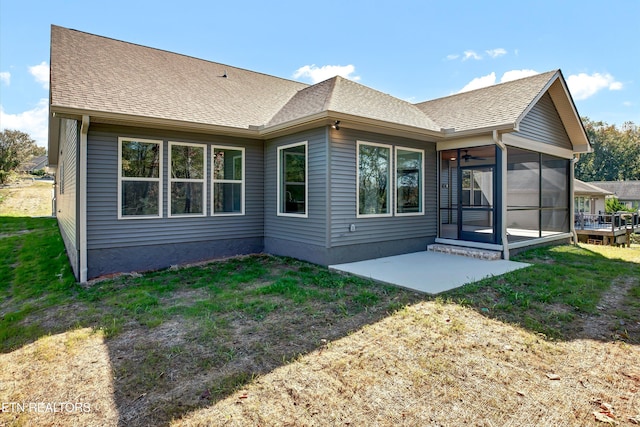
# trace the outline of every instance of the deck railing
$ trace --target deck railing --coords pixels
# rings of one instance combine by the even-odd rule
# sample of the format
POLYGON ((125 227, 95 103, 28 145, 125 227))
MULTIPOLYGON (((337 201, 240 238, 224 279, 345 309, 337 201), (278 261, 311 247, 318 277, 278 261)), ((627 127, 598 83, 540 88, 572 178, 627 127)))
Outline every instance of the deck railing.
POLYGON ((575 228, 582 230, 610 230, 613 232, 623 229, 640 230, 640 215, 637 213, 619 212, 612 214, 586 214, 579 212, 575 212, 575 228))

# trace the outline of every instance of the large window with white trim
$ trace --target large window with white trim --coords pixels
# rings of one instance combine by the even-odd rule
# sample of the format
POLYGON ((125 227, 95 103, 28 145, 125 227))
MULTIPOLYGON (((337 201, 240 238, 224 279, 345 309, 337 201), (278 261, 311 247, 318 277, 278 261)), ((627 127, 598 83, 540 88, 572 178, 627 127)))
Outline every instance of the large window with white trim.
POLYGON ((118 195, 118 218, 156 218, 162 216, 162 141, 119 137, 118 142, 118 184, 119 188, 118 195))
POLYGON ((391 208, 391 146, 389 145, 357 141, 357 189, 358 199, 357 216, 388 216, 392 215, 391 208))
POLYGON ((169 166, 170 170, 168 191, 169 197, 169 216, 206 216, 206 145, 177 142, 169 142, 169 166))
POLYGON ((245 153, 244 148, 217 146, 212 147, 212 211, 213 215, 240 215, 244 214, 244 191, 245 169, 244 165, 245 153))
POLYGON ((277 154, 278 194, 278 215, 285 216, 298 216, 307 217, 308 183, 308 157, 307 148, 308 144, 305 140, 304 142, 278 147, 277 154))
POLYGON ((396 177, 396 215, 414 215, 423 213, 423 181, 424 157, 423 150, 400 147, 396 147, 395 165, 396 177))

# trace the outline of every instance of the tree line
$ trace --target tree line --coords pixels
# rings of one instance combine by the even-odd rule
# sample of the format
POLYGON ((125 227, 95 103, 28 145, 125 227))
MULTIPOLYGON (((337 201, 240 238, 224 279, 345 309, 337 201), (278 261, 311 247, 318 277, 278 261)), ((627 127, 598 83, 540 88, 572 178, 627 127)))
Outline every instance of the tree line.
POLYGON ((588 137, 593 149, 593 153, 583 154, 575 165, 575 177, 585 182, 596 181, 611 181, 640 180, 640 128, 631 121, 625 123, 620 127, 601 121, 594 121, 584 116, 582 120, 588 137))
POLYGON ((35 140, 30 137, 27 133, 17 130, 4 129, 0 134, 0 184, 7 182, 20 165, 34 156, 41 156, 46 154, 46 148, 37 146, 35 140))

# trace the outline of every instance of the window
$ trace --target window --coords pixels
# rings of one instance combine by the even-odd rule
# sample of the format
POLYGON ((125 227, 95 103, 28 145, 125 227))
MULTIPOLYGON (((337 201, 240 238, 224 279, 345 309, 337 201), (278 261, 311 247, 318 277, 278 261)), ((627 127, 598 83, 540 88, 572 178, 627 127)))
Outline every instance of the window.
POLYGON ((358 204, 357 216, 391 216, 391 195, 390 187, 391 181, 391 146, 382 144, 366 143, 358 141, 357 144, 358 157, 357 164, 357 182, 358 204))
POLYGON ((475 169, 462 169, 462 206, 490 206, 489 199, 492 193, 492 183, 491 177, 487 175, 484 171, 475 169))
POLYGON ((212 198, 212 211, 213 215, 240 215, 244 214, 244 148, 214 146, 212 153, 212 189, 213 193, 212 198))
POLYGON ((305 142, 278 147, 278 156, 277 160, 278 176, 278 215, 285 216, 298 216, 307 217, 307 202, 308 196, 307 179, 308 175, 307 166, 307 142, 305 142))
POLYGON ((176 142, 169 142, 169 166, 170 170, 168 191, 169 197, 169 216, 206 216, 205 208, 206 204, 206 147, 202 145, 176 142))
POLYGON ((120 137, 118 147, 119 177, 118 208, 118 218, 146 218, 161 217, 162 201, 161 189, 162 169, 162 141, 125 138, 120 137))
POLYGON ((396 147, 396 214, 400 215, 419 214, 423 213, 422 197, 423 191, 423 151, 414 149, 396 147))

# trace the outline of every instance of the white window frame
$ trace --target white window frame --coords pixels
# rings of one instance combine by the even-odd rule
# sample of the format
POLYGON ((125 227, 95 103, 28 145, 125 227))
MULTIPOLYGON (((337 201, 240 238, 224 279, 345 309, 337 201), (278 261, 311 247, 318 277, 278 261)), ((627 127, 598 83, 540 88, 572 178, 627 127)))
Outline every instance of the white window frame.
POLYGON ((397 146, 395 148, 395 155, 394 159, 395 163, 394 168, 394 214, 397 216, 415 216, 424 215, 424 177, 425 155, 424 150, 407 147, 397 146), (421 159, 419 175, 419 184, 420 208, 418 212, 398 212, 398 199, 397 195, 398 187, 398 150, 413 152, 421 154, 421 159))
POLYGON ((395 166, 393 159, 393 146, 389 144, 385 144, 363 141, 356 141, 356 218, 369 218, 392 217, 395 209, 391 206, 395 203, 395 183, 392 181, 395 175, 392 171, 395 166), (360 147, 362 145, 386 148, 389 150, 388 180, 387 201, 388 212, 383 214, 360 214, 360 199, 359 195, 360 185, 360 147))
MULTIPOLYGON (((239 147, 219 145, 213 145, 211 148, 211 215, 216 217, 221 216, 240 216, 245 215, 245 175, 246 171, 245 162, 245 147, 239 147), (240 151, 241 153, 241 180, 229 179, 215 179, 214 175, 215 157, 216 148, 217 149, 240 151), (223 183, 241 184, 241 207, 240 212, 216 212, 214 204, 215 202, 215 183, 223 183)), ((235 167, 235 157, 231 158, 235 167)))
POLYGON ((203 217, 207 215, 207 163, 207 145, 203 144, 175 141, 169 141, 168 146, 168 160, 167 166, 168 170, 167 201, 168 218, 203 217), (173 146, 190 146, 199 148, 203 148, 203 178, 198 179, 172 178, 172 170, 171 155, 173 146), (171 201, 171 188, 173 182, 186 182, 201 183, 203 184, 202 197, 203 197, 202 204, 203 213, 172 214, 171 201))
POLYGON ((162 218, 163 204, 163 165, 164 161, 163 152, 164 141, 130 137, 118 137, 118 173, 117 206, 117 216, 118 220, 131 220, 162 218), (154 143, 159 145, 159 169, 158 178, 126 177, 122 177, 122 143, 132 141, 148 143, 154 143), (137 216, 122 215, 122 183, 128 181, 135 181, 158 182, 159 187, 158 192, 158 215, 135 215, 137 216))
POLYGON ((308 141, 304 141, 280 146, 277 149, 277 216, 301 218, 308 218, 309 210, 309 203, 308 190, 309 184, 308 179, 309 165, 308 160, 309 154, 308 145, 308 141), (291 148, 297 147, 299 146, 304 146, 305 148, 305 210, 304 214, 290 213, 282 212, 281 198, 283 181, 282 183, 282 166, 281 161, 282 155, 282 151, 291 148))

